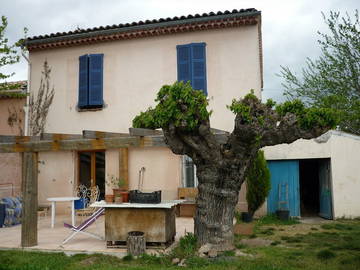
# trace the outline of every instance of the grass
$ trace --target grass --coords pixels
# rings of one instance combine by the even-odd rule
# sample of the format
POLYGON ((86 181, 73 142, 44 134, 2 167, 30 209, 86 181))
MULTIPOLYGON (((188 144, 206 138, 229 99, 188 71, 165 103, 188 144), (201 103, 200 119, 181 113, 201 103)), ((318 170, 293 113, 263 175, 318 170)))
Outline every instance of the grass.
POLYGON ((262 217, 257 221, 257 225, 263 226, 264 225, 291 225, 298 224, 300 223, 298 219, 296 218, 291 218, 287 220, 281 220, 277 218, 275 214, 271 214, 262 217))
MULTIPOLYGON (((67 256, 61 253, 32 252, 17 250, 0 251, 0 270, 43 270, 47 269, 56 270, 60 269, 69 270, 97 269, 102 270, 122 269, 127 270, 194 269, 213 270, 218 269, 241 270, 298 270, 302 269, 313 270, 335 270, 339 269, 354 270, 360 269, 360 220, 350 221, 346 220, 322 225, 292 224, 276 224, 268 218, 257 224, 257 236, 266 239, 271 239, 273 244, 266 247, 250 247, 237 242, 236 247, 245 253, 252 254, 254 257, 236 257, 234 252, 224 252, 220 257, 212 259, 200 258, 196 256, 196 237, 192 234, 187 234, 169 254, 153 255, 143 255, 138 258, 127 256, 122 259, 105 255, 81 255, 67 256), (172 265, 171 260, 175 257, 185 261, 186 267, 172 265), (268 232, 261 234, 258 232, 268 232)), ((236 241, 240 241, 245 236, 236 236, 236 241)))

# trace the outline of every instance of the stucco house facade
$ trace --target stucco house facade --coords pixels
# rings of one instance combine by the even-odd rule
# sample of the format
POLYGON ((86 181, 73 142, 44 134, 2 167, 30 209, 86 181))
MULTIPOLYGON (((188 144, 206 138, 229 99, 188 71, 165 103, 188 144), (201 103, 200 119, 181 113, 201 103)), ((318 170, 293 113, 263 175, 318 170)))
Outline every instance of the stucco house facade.
MULTIPOLYGON (((233 98, 240 98, 252 89, 260 99, 262 86, 262 63, 261 12, 254 9, 247 9, 205 14, 199 14, 119 25, 72 31, 28 38, 26 42, 31 63, 30 92, 36 94, 39 87, 42 67, 46 59, 51 69, 51 83, 55 89, 55 96, 49 111, 45 132, 52 133, 81 134, 82 130, 93 130, 110 132, 127 133, 134 117, 142 110, 154 105, 155 95, 162 85, 171 84, 177 80, 191 81, 193 87, 207 94, 213 113, 211 117, 212 127, 228 131, 233 130, 234 116, 226 107, 233 98)), ((64 151, 39 153, 39 204, 46 203, 47 197, 72 195, 74 188, 80 183, 100 186, 102 194, 112 192, 105 184, 105 177, 119 175, 119 150, 113 149, 104 151, 88 152, 64 151)), ((163 199, 176 199, 178 187, 194 185, 194 171, 186 158, 175 155, 166 147, 134 148, 129 147, 129 190, 138 188, 139 170, 145 166, 143 190, 162 190, 163 199)))
MULTIPOLYGON (((25 117, 24 108, 26 101, 26 97, 24 96, 27 86, 26 81, 12 82, 18 84, 20 89, 6 90, 0 91, 0 135, 10 136, 11 135, 20 136, 25 134, 23 134, 25 127, 25 117)), ((21 167, 22 162, 21 153, 2 153, 0 156, 0 198, 11 196, 20 195, 21 191, 22 172, 21 167)))

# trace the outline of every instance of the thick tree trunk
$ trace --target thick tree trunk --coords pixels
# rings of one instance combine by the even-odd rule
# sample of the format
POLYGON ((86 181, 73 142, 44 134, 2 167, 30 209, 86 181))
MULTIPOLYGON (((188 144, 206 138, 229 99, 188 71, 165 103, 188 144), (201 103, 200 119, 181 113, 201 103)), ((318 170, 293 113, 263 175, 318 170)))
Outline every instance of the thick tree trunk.
POLYGON ((224 181, 227 177, 224 175, 219 175, 219 168, 213 167, 211 172, 208 168, 205 176, 201 171, 198 173, 199 183, 198 189, 199 193, 197 199, 197 207, 196 214, 194 218, 194 226, 195 234, 198 238, 198 242, 201 246, 205 244, 210 244, 212 248, 218 251, 232 250, 234 237, 233 232, 233 225, 234 213, 238 198, 240 187, 240 183, 237 181, 224 181), (229 182, 237 183, 234 185, 228 185, 229 182))

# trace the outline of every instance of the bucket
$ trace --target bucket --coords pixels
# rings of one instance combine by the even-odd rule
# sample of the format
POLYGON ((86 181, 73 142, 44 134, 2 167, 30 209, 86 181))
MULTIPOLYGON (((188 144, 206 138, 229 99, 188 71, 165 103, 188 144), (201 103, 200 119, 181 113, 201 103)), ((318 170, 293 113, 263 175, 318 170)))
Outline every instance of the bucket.
POLYGON ((246 212, 242 212, 241 215, 242 221, 248 223, 252 222, 253 218, 253 217, 250 213, 246 212))
POLYGON ((289 220, 289 210, 277 210, 276 212, 276 216, 279 217, 277 218, 283 221, 289 220))

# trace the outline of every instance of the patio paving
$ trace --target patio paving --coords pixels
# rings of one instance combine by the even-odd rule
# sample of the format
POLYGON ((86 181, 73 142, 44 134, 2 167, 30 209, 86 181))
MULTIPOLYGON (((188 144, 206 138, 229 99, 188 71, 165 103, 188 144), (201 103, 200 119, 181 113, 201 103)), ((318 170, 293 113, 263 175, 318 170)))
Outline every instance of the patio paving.
MULTIPOLYGON (((67 216, 56 216, 56 222, 53 230, 50 226, 51 220, 50 216, 44 217, 39 217, 38 222, 38 245, 33 247, 25 248, 27 250, 37 250, 59 252, 64 252, 68 254, 83 253, 104 253, 118 256, 122 256, 126 255, 126 249, 120 248, 107 248, 104 240, 99 240, 79 233, 75 237, 65 244, 62 245, 63 240, 70 234, 70 230, 63 226, 64 222, 71 224, 71 218, 68 214, 67 216)), ((0 249, 8 249, 21 248, 21 225, 10 227, 0 229, 0 249)), ((187 232, 193 232, 193 219, 191 218, 178 217, 176 220, 176 233, 175 242, 187 232)), ((101 216, 96 222, 86 230, 104 237, 105 234, 104 216, 101 216)), ((76 217, 77 224, 81 223, 81 217, 76 217)), ((149 248, 147 251, 152 252, 149 248)))

